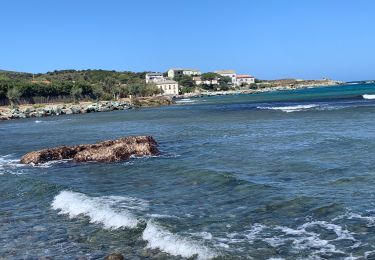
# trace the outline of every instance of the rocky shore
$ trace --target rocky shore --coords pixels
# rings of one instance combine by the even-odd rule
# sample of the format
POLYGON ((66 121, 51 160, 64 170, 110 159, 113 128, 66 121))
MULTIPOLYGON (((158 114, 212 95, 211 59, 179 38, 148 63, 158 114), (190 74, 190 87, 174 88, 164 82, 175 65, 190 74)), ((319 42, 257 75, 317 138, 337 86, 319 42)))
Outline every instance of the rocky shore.
POLYGON ((158 97, 150 97, 138 98, 116 101, 87 102, 83 102, 79 104, 45 104, 23 105, 18 108, 0 107, 0 120, 7 120, 27 118, 34 118, 52 116, 62 115, 81 114, 97 112, 107 112, 117 110, 123 110, 140 107, 150 107, 168 105, 174 104, 172 97, 156 96, 158 97))
POLYGON ((87 103, 87 102, 80 104, 64 104, 42 105, 28 105, 13 109, 7 108, 2 108, 0 111, 0 120, 5 120, 27 118, 40 117, 44 117, 56 115, 60 115, 81 114, 95 112, 104 112, 116 110, 120 110, 129 109, 133 106, 126 102, 114 101, 106 101, 108 102, 87 103))
POLYGON ((21 158, 20 163, 25 164, 37 165, 43 163, 53 161, 71 159, 76 162, 86 162, 90 161, 103 162, 114 162, 127 160, 132 156, 138 157, 156 155, 160 153, 157 147, 157 142, 150 136, 131 136, 115 140, 111 140, 95 143, 97 144, 86 144, 74 146, 63 146, 33 151, 26 154, 21 158))

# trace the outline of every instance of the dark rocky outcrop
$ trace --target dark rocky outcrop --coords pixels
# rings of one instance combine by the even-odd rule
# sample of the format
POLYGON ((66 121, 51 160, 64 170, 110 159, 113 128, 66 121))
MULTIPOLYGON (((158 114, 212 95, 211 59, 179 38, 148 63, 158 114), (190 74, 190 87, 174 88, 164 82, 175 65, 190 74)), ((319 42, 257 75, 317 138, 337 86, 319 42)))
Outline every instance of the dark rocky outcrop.
POLYGON ((153 97, 140 97, 132 99, 132 105, 136 107, 149 107, 162 106, 175 104, 174 99, 173 101, 172 97, 166 96, 157 96, 153 97))
POLYGON ((115 140, 111 140, 95 143, 97 144, 89 144, 73 146, 63 146, 35 151, 27 153, 22 157, 20 162, 24 164, 35 164, 35 165, 51 161, 67 159, 72 159, 77 162, 97 161, 98 162, 115 162, 129 159, 132 155, 137 157, 144 156, 156 155, 160 153, 157 147, 157 142, 150 136, 131 136, 115 140))

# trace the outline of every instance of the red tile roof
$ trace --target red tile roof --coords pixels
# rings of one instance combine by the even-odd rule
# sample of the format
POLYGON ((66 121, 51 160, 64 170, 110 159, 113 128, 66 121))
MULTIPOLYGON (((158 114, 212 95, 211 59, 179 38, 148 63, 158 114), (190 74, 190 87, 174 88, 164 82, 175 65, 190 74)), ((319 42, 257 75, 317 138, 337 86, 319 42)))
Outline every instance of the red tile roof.
POLYGON ((239 78, 255 78, 253 76, 244 74, 240 74, 235 77, 239 78))

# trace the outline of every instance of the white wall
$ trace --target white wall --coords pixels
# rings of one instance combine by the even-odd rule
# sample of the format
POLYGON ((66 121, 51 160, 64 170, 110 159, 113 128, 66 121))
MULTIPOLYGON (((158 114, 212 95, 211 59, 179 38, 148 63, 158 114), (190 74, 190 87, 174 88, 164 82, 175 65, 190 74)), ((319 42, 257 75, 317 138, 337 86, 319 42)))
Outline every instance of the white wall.
POLYGON ((157 84, 157 86, 158 88, 163 90, 163 95, 178 95, 179 93, 179 89, 178 84, 174 84, 172 83, 170 84, 157 84))

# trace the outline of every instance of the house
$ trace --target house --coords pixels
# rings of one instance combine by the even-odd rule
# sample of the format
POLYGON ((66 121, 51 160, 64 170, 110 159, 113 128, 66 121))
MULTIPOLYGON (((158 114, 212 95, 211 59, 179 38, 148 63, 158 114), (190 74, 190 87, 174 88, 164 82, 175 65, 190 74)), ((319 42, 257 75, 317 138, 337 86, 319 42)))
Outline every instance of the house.
POLYGON ((193 77, 193 81, 194 81, 196 85, 200 85, 204 84, 209 85, 217 85, 219 84, 218 79, 206 80, 202 80, 200 76, 195 76, 197 77, 193 77))
POLYGON ((233 84, 235 83, 237 74, 236 74, 235 70, 217 70, 219 71, 215 71, 215 73, 219 74, 219 75, 231 78, 233 84))
POLYGON ((164 81, 159 81, 155 82, 156 86, 160 89, 163 90, 163 95, 178 95, 179 93, 179 87, 177 82, 173 80, 162 80, 164 81))
POLYGON ((165 79, 162 73, 147 73, 145 77, 146 83, 159 82, 165 80, 165 79))
POLYGON ((240 75, 236 75, 236 78, 234 84, 237 86, 247 85, 255 83, 255 78, 253 76, 242 74, 238 74, 240 75))
POLYGON ((177 76, 183 75, 194 76, 201 75, 201 72, 199 70, 195 69, 190 69, 176 68, 172 68, 168 70, 168 76, 170 79, 174 79, 177 76))

